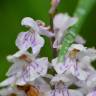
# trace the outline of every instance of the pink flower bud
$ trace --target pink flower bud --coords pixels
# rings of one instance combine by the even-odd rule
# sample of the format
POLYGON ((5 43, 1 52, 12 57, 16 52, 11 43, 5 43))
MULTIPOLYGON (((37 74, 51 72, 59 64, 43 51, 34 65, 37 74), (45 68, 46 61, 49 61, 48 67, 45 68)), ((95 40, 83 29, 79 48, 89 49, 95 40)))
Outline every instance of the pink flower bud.
POLYGON ((51 14, 55 13, 55 11, 60 2, 60 0, 52 0, 51 3, 51 7, 49 11, 50 15, 51 14))

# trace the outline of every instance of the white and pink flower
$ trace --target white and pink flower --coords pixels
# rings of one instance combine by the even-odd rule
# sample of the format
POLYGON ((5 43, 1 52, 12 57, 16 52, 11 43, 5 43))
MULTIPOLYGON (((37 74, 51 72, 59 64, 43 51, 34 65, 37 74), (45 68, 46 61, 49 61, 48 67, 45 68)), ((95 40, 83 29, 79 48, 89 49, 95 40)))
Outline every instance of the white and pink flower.
POLYGON ((32 48, 32 53, 34 54, 38 54, 39 53, 41 48, 44 46, 44 42, 45 42, 43 38, 44 37, 39 36, 41 35, 45 35, 49 37, 51 37, 55 34, 52 34, 52 32, 49 32, 47 28, 43 26, 39 26, 39 24, 31 18, 29 17, 27 17, 23 19, 21 23, 21 25, 29 28, 30 29, 26 32, 23 32, 19 33, 19 34, 16 40, 16 46, 21 50, 25 50, 25 51, 29 49, 30 48, 32 48))

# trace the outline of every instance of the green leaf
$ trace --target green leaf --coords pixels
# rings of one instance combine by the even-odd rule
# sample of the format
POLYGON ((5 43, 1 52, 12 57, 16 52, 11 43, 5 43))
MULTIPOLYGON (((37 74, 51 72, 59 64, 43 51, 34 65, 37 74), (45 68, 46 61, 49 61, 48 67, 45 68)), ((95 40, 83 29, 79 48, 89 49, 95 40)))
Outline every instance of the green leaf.
POLYGON ((74 14, 75 17, 78 17, 79 21, 78 19, 77 25, 76 23, 72 28, 68 30, 68 33, 64 38, 61 49, 60 48, 59 57, 58 59, 61 63, 64 59, 64 55, 65 57, 67 50, 68 52, 68 49, 70 46, 74 41, 76 37, 80 30, 80 29, 82 26, 85 19, 91 10, 93 6, 96 2, 96 0, 79 0, 79 3, 76 10, 74 14))

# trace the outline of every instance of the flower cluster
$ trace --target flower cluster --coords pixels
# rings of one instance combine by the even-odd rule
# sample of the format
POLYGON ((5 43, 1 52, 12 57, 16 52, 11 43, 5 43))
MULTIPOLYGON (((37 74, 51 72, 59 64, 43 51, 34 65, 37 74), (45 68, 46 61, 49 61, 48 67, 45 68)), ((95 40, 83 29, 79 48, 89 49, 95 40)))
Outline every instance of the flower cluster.
MULTIPOLYGON (((9 69, 7 73, 6 72, 7 79, 0 83, 0 87, 3 89, 0 89, 0 96, 96 96, 96 72, 94 68, 91 63, 92 63, 92 61, 96 60, 96 52, 95 48, 90 48, 84 47, 85 41, 82 37, 78 35, 75 40, 74 44, 71 45, 65 57, 64 56, 64 61, 60 62, 58 60, 58 56, 54 58, 52 58, 51 62, 48 61, 48 57, 40 57, 39 54, 42 47, 44 46, 45 42, 44 37, 42 37, 42 35, 46 36, 51 39, 54 38, 53 45, 52 47, 58 52, 61 46, 63 38, 67 34, 67 30, 76 23, 78 19, 75 17, 70 17, 66 12, 65 14, 61 13, 55 16, 53 20, 53 30, 50 30, 50 26, 46 26, 45 23, 39 20, 35 20, 29 17, 24 18, 21 23, 21 25, 29 28, 27 32, 21 32, 18 36, 16 40, 16 45, 19 50, 19 51, 12 55, 9 55, 7 58, 10 63, 12 63, 12 65, 9 69), (29 51, 30 47, 33 50, 29 51), (53 70, 55 71, 50 72, 48 71, 53 70)), ((55 1, 52 3, 55 7, 54 2, 57 0, 52 0, 55 1)), ((59 0, 56 1, 59 2, 59 0)))

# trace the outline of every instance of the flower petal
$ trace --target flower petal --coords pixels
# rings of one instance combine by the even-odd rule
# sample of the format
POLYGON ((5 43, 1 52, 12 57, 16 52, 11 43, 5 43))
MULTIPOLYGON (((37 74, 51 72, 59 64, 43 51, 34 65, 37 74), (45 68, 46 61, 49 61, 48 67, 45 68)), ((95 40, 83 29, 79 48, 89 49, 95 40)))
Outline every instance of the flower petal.
POLYGON ((8 61, 12 62, 13 63, 12 66, 11 66, 6 74, 6 76, 10 76, 14 75, 18 72, 22 70, 25 65, 28 64, 27 60, 29 59, 33 59, 34 57, 34 56, 27 52, 21 50, 12 55, 7 56, 8 61), (21 57, 22 57, 22 58, 21 59, 21 57))
POLYGON ((61 81, 65 83, 64 84, 68 85, 66 84, 70 82, 71 82, 70 77, 69 79, 66 75, 62 74, 57 74, 59 75, 54 76, 51 81, 52 86, 53 85, 56 84, 56 83, 61 81))
POLYGON ((13 91, 14 93, 13 88, 9 87, 1 89, 0 90, 0 96, 7 96, 13 93, 13 91))
POLYGON ((41 37, 40 37, 38 33, 34 33, 33 31, 33 33, 27 32, 23 32, 19 34, 16 41, 16 46, 21 50, 25 50, 25 51, 31 47, 32 49, 33 54, 38 54, 41 48, 42 46, 43 48, 44 43, 44 39, 41 37))
POLYGON ((58 49, 59 48, 64 36, 64 32, 63 34, 62 31, 57 31, 59 32, 55 32, 55 40, 53 44, 53 48, 57 48, 58 49))
POLYGON ((90 92, 87 96, 96 96, 96 91, 92 91, 94 92, 90 92))
POLYGON ((47 31, 49 30, 45 27, 41 26, 39 27, 39 31, 40 29, 39 34, 42 35, 46 36, 50 38, 54 36, 54 33, 50 32, 52 31, 47 31))
POLYGON ((36 88, 39 88, 40 92, 47 92, 51 90, 50 85, 42 78, 38 78, 33 82, 35 82, 34 85, 38 87, 36 88))
POLYGON ((27 52, 21 50, 12 55, 7 56, 7 60, 10 62, 14 62, 16 58, 18 58, 24 54, 27 54, 27 52))
POLYGON ((61 74, 68 70, 74 63, 70 58, 65 58, 64 62, 65 60, 64 64, 63 62, 59 63, 58 63, 57 59, 59 58, 56 58, 52 60, 52 64, 54 68, 58 74, 61 74))
POLYGON ((57 14, 54 18, 54 22, 53 20, 54 25, 54 29, 58 29, 64 31, 68 28, 73 25, 77 22, 77 18, 73 17, 72 19, 67 13, 65 14, 59 13, 61 14, 57 14))
POLYGON ((20 77, 16 80, 16 84, 21 86, 22 85, 28 84, 29 83, 33 81, 37 78, 41 76, 35 72, 32 67, 28 66, 25 67, 27 68, 23 71, 19 73, 21 74, 18 73, 19 76, 17 77, 20 77))
POLYGON ((83 36, 82 38, 79 34, 78 36, 76 36, 75 42, 79 44, 85 44, 86 42, 83 38, 83 36))
POLYGON ((41 76, 44 76, 47 72, 48 65, 49 61, 48 63, 48 58, 44 57, 46 58, 41 58, 34 61, 30 64, 27 65, 25 70, 23 71, 21 76, 18 80, 16 84, 21 85, 22 85, 35 80, 36 79, 41 76))
POLYGON ((78 57, 78 59, 81 61, 86 55, 89 59, 88 60, 90 63, 95 60, 96 60, 96 49, 94 48, 90 48, 86 49, 86 51, 82 52, 81 51, 78 57))
POLYGON ((63 88, 61 89, 57 88, 53 90, 46 93, 48 94, 45 95, 50 96, 70 96, 70 95, 67 88, 63 88))
POLYGON ((9 77, 9 78, 5 80, 0 83, 0 87, 7 86, 15 83, 15 78, 16 80, 15 76, 11 76, 13 77, 9 77))
POLYGON ((86 80, 88 76, 88 73, 79 68, 78 69, 78 74, 76 74, 76 77, 80 80, 86 80))
POLYGON ((21 24, 23 26, 29 27, 36 32, 40 31, 39 30, 37 23, 31 18, 29 17, 24 17, 26 18, 22 19, 21 24))
POLYGON ((26 96, 24 92, 20 90, 19 90, 16 88, 12 86, 10 87, 9 85, 9 87, 1 89, 0 90, 0 96, 10 96, 12 94, 16 94, 16 96, 26 96))
POLYGON ((91 73, 91 75, 89 75, 89 76, 86 83, 87 83, 87 86, 93 88, 96 86, 96 71, 95 73, 91 73))
POLYGON ((22 69, 24 65, 23 61, 22 63, 20 62, 18 62, 16 63, 11 66, 6 74, 6 76, 10 76, 14 75, 21 70, 22 70, 22 69))
POLYGON ((42 75, 45 75, 47 72, 49 61, 48 63, 48 58, 46 57, 42 57, 44 58, 36 59, 35 64, 39 64, 36 66, 38 66, 36 70, 38 72, 42 75))
POLYGON ((64 71, 63 67, 64 65, 63 61, 62 63, 59 63, 57 59, 59 58, 56 58, 52 60, 52 65, 57 73, 60 74, 62 74, 64 71))
POLYGON ((53 45, 53 48, 57 48, 58 46, 60 46, 61 42, 62 42, 63 38, 67 32, 66 32, 66 30, 77 22, 77 18, 74 17, 71 17, 67 13, 66 14, 62 14, 62 13, 58 14, 54 17, 53 24, 54 24, 55 41, 53 45), (57 46, 57 47, 56 46, 57 46))
POLYGON ((31 44, 33 54, 38 54, 39 53, 41 48, 43 47, 45 42, 43 38, 37 34, 35 34, 34 39, 33 41, 31 37, 31 40, 30 42, 31 44))
POLYGON ((90 73, 90 72, 95 71, 95 68, 91 65, 91 61, 90 57, 86 56, 79 58, 79 60, 78 64, 80 68, 90 73))
POLYGON ((29 32, 23 32, 19 33, 19 34, 16 40, 16 46, 21 50, 25 50, 26 51, 29 47, 30 49, 30 44, 29 39, 30 35, 29 32))
POLYGON ((80 91, 76 90, 69 89, 71 90, 69 90, 70 96, 83 96, 83 95, 80 91))
POLYGON ((80 51, 84 51, 82 52, 86 51, 86 47, 85 47, 81 44, 72 44, 70 48, 67 50, 72 51, 74 49, 76 49, 80 51))

